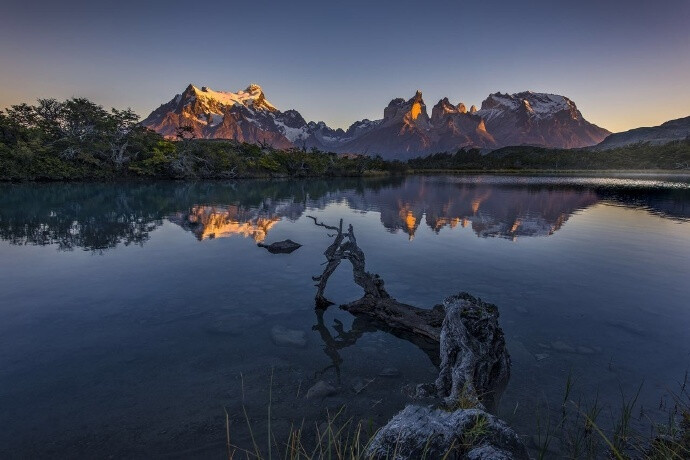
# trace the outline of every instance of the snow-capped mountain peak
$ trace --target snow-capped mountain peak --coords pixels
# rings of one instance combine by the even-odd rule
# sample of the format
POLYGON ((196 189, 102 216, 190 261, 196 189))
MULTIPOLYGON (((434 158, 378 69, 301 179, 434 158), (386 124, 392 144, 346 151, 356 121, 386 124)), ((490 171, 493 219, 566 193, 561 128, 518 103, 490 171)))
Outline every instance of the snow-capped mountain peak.
POLYGON ((564 96, 554 94, 526 91, 514 94, 492 93, 482 102, 481 109, 475 113, 484 119, 487 130, 504 145, 533 145, 566 148, 573 148, 594 145, 609 134, 609 132, 585 120, 573 101, 564 96))
POLYGON ((250 84, 245 90, 241 90, 235 93, 222 91, 216 91, 206 86, 199 88, 190 84, 178 100, 186 104, 190 104, 196 100, 200 100, 209 105, 218 105, 224 107, 236 105, 242 105, 249 108, 261 110, 276 111, 277 109, 266 99, 262 89, 258 84, 250 84))
POLYGON ((526 112, 530 115, 539 119, 550 117, 560 112, 570 112, 573 118, 576 119, 581 116, 575 105, 569 98, 559 95, 544 93, 537 93, 530 91, 524 91, 524 92, 512 94, 498 92, 489 95, 489 97, 483 101, 478 114, 487 120, 491 120, 505 111, 511 111, 522 110, 526 112))

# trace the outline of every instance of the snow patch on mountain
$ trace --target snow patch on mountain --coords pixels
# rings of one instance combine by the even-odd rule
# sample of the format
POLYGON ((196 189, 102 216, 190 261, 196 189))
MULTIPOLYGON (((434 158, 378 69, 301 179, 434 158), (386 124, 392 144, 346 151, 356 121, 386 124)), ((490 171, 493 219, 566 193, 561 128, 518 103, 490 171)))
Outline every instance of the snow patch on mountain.
POLYGON ((278 127, 282 133, 290 142, 303 141, 309 136, 309 133, 306 125, 297 128, 288 126, 284 123, 276 119, 274 122, 278 127))

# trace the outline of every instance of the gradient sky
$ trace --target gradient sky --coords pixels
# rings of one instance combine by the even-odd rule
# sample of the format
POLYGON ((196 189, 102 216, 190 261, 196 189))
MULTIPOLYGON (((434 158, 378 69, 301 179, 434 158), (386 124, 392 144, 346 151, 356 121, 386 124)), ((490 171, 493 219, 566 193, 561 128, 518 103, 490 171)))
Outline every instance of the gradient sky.
POLYGON ((529 90, 562 94, 573 99, 587 119, 614 132, 690 115, 690 0, 441 1, 274 1, 235 2, 231 1, 188 2, 129 0, 108 2, 4 0, 0 12, 0 108, 45 97, 85 96, 107 107, 132 107, 143 117, 191 83, 219 90, 240 90, 252 82, 260 83, 268 99, 281 110, 295 108, 308 120, 322 120, 334 127, 344 127, 361 118, 381 118, 385 106, 394 97, 410 98, 416 89, 422 90, 429 110, 441 97, 478 106, 489 93, 529 90))

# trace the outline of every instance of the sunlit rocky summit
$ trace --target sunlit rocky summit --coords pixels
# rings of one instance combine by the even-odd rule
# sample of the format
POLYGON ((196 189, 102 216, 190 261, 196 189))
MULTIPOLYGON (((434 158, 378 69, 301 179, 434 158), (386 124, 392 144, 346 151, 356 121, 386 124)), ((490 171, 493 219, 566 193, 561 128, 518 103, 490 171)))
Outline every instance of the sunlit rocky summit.
POLYGON ((268 101, 261 87, 255 83, 236 93, 215 91, 207 87, 199 88, 190 84, 183 92, 155 110, 142 123, 167 137, 174 137, 179 126, 190 126, 196 138, 215 139, 232 139, 242 142, 267 144, 277 148, 315 148, 326 151, 380 155, 387 159, 406 159, 426 154, 472 147, 491 149, 512 145, 529 145, 560 148, 574 148, 592 146, 602 141, 610 132, 585 120, 573 101, 565 96, 527 91, 514 94, 493 93, 482 102, 480 110, 473 106, 468 110, 463 102, 453 103, 447 98, 441 99, 432 109, 430 117, 420 90, 410 99, 397 98, 392 100, 384 110, 382 119, 356 121, 347 130, 330 128, 323 122, 308 122, 295 110, 281 111, 268 101))

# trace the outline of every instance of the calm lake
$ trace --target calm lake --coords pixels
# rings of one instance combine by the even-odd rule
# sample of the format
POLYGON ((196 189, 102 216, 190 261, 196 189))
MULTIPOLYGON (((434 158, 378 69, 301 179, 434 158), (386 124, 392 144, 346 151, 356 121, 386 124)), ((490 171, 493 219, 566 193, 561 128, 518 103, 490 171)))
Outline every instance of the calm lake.
MULTIPOLYGON (((304 424, 306 433, 343 407, 340 417, 362 420, 374 430, 410 402, 403 389, 406 385, 433 381, 438 372, 428 355, 409 342, 359 322, 333 305, 323 315, 315 313, 313 276, 323 271, 324 251, 333 239, 307 215, 330 224, 352 224, 370 270, 384 278, 388 292, 402 302, 429 308, 461 290, 498 305, 512 363, 512 375, 497 413, 528 439, 536 433, 538 422, 560 407, 569 373, 576 381, 571 398, 592 399, 597 393, 606 406, 600 418, 604 426, 624 396, 633 396, 642 383, 634 422, 637 429, 648 432, 648 419, 663 418, 669 391, 676 391, 690 365, 690 178, 684 177, 417 176, 404 178, 190 183, 60 184, 0 184, 0 457, 66 458, 175 457, 220 458, 225 455, 225 410, 229 416, 232 443, 251 448, 247 417, 259 444, 266 445, 269 393, 272 434, 279 439, 294 425, 304 424), (272 254, 256 245, 290 238, 304 246, 290 254, 272 254), (333 395, 305 399, 306 390, 322 379, 337 388, 333 395), (278 336, 286 330, 299 339, 287 344, 278 336)), ((344 262, 328 283, 327 297, 338 305, 359 298, 362 290, 353 282, 350 266, 344 262)))

